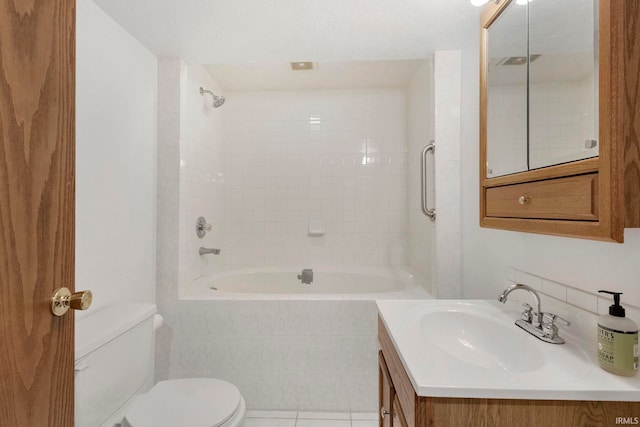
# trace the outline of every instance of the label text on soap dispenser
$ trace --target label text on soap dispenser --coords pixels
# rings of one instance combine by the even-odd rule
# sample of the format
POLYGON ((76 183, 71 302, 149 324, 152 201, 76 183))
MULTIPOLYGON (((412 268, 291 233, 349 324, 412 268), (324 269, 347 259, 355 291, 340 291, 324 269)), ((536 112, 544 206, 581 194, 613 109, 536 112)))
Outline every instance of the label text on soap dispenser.
POLYGON ((626 333, 612 330, 599 324, 598 333, 598 350, 599 360, 602 365, 607 367, 625 370, 638 370, 638 336, 637 332, 631 333, 626 333))

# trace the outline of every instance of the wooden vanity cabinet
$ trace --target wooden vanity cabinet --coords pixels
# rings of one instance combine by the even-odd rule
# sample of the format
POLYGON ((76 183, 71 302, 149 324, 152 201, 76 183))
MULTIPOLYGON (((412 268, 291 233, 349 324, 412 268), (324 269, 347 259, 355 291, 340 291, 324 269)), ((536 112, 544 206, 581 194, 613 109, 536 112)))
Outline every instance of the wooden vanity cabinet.
POLYGON ((497 0, 488 3, 481 16, 480 103, 480 223, 481 227, 609 241, 623 242, 624 228, 640 227, 640 101, 640 30, 640 0, 598 0, 598 6, 598 102, 599 156, 591 158, 494 177, 488 176, 487 149, 488 142, 487 134, 488 64, 490 59, 487 52, 490 28, 515 0, 497 0))
POLYGON ((459 427, 463 426, 484 427, 542 426, 548 427, 585 426, 615 426, 620 424, 620 417, 640 417, 640 402, 582 401, 463 398, 435 397, 418 396, 415 391, 387 330, 380 318, 378 324, 378 337, 381 348, 379 355, 380 410, 384 409, 394 412, 396 416, 392 418, 388 415, 380 418, 380 427, 400 426, 405 427, 459 427))

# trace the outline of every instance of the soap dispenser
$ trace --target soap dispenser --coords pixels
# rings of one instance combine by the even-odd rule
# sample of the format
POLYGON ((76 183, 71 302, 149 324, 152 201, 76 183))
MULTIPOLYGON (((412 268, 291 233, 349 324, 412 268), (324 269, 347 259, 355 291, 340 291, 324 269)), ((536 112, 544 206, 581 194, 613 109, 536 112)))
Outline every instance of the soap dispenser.
POLYGON ((609 307, 609 314, 601 316, 598 322, 598 355, 600 366, 604 369, 615 374, 627 376, 632 376, 636 374, 638 370, 638 327, 636 323, 625 317, 625 310, 620 304, 620 295, 623 293, 601 290, 598 292, 612 294, 614 299, 614 304, 609 307))

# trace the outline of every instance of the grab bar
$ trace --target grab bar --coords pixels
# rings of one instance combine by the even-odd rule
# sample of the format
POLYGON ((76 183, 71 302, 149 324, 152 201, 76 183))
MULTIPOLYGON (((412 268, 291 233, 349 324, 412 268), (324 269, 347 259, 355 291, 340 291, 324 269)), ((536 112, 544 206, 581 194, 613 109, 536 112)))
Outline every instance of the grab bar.
POLYGON ((432 139, 429 144, 423 148, 421 155, 421 173, 422 177, 421 184, 421 205, 422 211, 431 221, 435 221, 436 215, 435 208, 429 209, 427 206, 427 184, 428 180, 427 176, 426 157, 428 152, 432 152, 435 156, 435 143, 432 139))

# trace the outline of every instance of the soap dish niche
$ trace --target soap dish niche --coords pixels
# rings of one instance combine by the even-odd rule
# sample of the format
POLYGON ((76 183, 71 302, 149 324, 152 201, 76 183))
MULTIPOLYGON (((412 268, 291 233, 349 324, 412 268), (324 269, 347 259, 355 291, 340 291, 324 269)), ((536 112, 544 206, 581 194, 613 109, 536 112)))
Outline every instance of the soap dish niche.
POLYGON ((325 235, 326 233, 326 225, 324 221, 309 221, 308 226, 308 236, 311 237, 320 237, 325 235))

